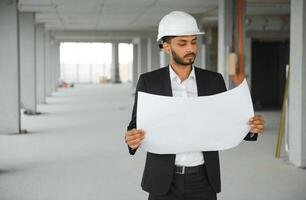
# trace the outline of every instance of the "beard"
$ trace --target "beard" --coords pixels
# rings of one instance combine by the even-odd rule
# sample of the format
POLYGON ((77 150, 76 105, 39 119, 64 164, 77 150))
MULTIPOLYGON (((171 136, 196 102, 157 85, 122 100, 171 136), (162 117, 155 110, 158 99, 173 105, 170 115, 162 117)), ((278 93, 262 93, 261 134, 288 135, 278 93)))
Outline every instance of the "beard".
POLYGON ((196 56, 196 54, 194 53, 189 53, 185 55, 182 57, 180 57, 172 48, 171 50, 172 56, 174 60, 177 64, 184 65, 192 65, 194 63, 196 56), (192 59, 187 60, 189 61, 184 61, 184 58, 188 56, 190 56, 191 55, 195 57, 192 59))

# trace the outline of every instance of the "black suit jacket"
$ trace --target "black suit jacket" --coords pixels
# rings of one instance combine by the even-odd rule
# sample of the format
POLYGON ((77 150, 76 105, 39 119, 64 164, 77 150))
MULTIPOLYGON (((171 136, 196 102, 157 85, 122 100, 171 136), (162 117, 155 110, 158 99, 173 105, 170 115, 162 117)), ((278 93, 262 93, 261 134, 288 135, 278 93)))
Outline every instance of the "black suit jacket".
MULTIPOLYGON (((144 190, 150 193, 158 195, 166 194, 170 187, 174 173, 175 161, 175 154, 156 154, 148 152, 147 154, 145 166, 141 185, 144 190)), ((154 71, 143 74, 140 76, 136 87, 135 101, 131 120, 127 129, 130 130, 136 127, 137 92, 140 91, 159 95, 172 96, 172 91, 169 72, 169 67, 167 66, 154 71)), ((221 74, 194 67, 195 72, 198 94, 200 96, 212 95, 226 91, 226 87, 223 78, 221 74)), ((219 158, 218 151, 209 151, 203 152, 208 179, 214 190, 217 193, 221 191, 219 158)), ((257 135, 251 137, 249 133, 245 138, 245 140, 257 140, 257 135)), ((129 153, 134 156, 136 150, 129 147, 129 153)))

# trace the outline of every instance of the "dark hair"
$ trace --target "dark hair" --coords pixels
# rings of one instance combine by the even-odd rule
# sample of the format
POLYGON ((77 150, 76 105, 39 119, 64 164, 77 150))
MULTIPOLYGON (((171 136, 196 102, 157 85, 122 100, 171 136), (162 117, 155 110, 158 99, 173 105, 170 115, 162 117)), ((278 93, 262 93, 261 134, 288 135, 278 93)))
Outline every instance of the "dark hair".
POLYGON ((160 45, 159 43, 159 48, 162 49, 163 48, 163 44, 164 42, 169 43, 171 43, 171 40, 175 37, 177 36, 165 36, 161 38, 162 43, 160 45))
POLYGON ((161 38, 162 42, 164 43, 165 42, 170 43, 173 38, 177 36, 165 36, 161 38))

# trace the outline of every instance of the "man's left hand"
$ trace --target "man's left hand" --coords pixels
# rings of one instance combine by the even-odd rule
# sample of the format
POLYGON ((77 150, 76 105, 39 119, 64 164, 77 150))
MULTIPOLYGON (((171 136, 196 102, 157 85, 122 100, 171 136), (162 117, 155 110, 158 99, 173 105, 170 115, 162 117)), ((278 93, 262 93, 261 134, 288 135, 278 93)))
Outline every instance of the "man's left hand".
POLYGON ((249 119, 249 123, 251 128, 250 132, 254 134, 263 133, 264 131, 265 125, 265 121, 262 115, 255 115, 255 116, 249 119))

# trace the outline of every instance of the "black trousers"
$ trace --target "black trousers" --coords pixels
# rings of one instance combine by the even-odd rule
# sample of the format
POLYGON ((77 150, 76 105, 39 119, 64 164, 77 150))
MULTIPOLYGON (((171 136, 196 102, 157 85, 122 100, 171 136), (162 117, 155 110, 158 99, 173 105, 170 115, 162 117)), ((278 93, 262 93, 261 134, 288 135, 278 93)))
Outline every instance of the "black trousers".
POLYGON ((149 194, 149 200, 215 200, 217 199, 217 195, 216 195, 208 181, 208 180, 205 167, 201 171, 197 173, 187 174, 175 174, 173 179, 172 184, 168 193, 160 196, 158 195, 149 194))

